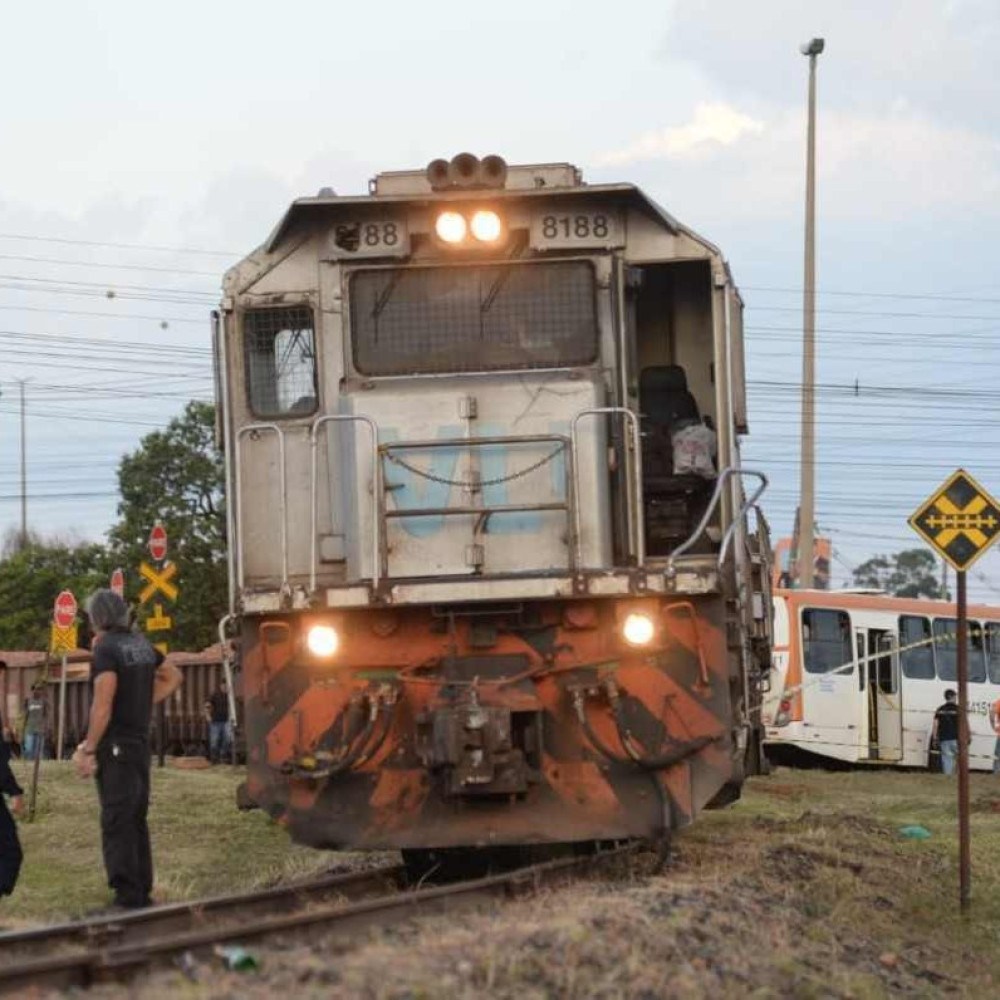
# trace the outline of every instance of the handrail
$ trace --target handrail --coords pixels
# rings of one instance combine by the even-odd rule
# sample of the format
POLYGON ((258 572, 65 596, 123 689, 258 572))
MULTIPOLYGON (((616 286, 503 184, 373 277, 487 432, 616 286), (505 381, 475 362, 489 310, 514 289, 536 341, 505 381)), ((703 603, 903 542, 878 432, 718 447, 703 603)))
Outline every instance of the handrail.
MULTIPOLYGON (((242 493, 243 486, 241 472, 241 444, 244 436, 269 431, 274 432, 278 439, 280 474, 280 494, 279 513, 281 528, 282 570, 282 591, 287 592, 289 588, 288 577, 288 556, 286 503, 287 487, 286 480, 285 441, 283 429, 275 423, 258 422, 246 425, 239 430, 236 437, 235 471, 236 489, 242 493)), ((243 533, 243 524, 238 527, 237 548, 238 576, 239 591, 242 592, 244 584, 243 533)))
POLYGON ((718 564, 721 568, 725 560, 729 544, 736 529, 766 489, 769 483, 767 476, 762 472, 740 468, 739 473, 754 476, 760 480, 760 484, 749 498, 744 500, 737 515, 726 531, 720 549, 718 564))
POLYGON ((698 524, 690 536, 668 556, 666 575, 673 575, 673 561, 690 549, 702 535, 717 507, 725 484, 733 476, 751 475, 761 480, 761 485, 754 494, 750 502, 744 502, 737 517, 727 530, 723 548, 720 553, 720 565, 727 546, 726 541, 731 535, 734 526, 745 514, 754 501, 761 495, 768 484, 768 479, 764 473, 742 467, 726 466, 718 475, 714 489, 708 504, 698 524))
POLYGON ((234 753, 236 742, 235 738, 238 721, 236 709, 234 682, 226 632, 227 627, 234 618, 234 614, 226 614, 219 620, 218 631, 224 676, 227 684, 227 704, 230 722, 232 729, 231 745, 234 753))
MULTIPOLYGON (((642 568, 646 559, 644 529, 641 510, 642 476, 641 437, 638 417, 633 411, 625 407, 612 406, 586 409, 579 411, 574 417, 571 424, 572 451, 575 457, 577 449, 577 433, 579 421, 585 416, 618 414, 623 415, 631 427, 634 462, 634 518, 631 526, 634 530, 634 540, 637 565, 642 568)), ((581 529, 578 504, 575 509, 575 543, 577 547, 577 562, 583 557, 580 551, 581 529)))
POLYGON ((316 586, 318 555, 318 515, 317 460, 318 431, 327 423, 344 421, 363 423, 369 428, 372 440, 372 487, 373 505, 372 528, 372 587, 377 590, 381 575, 380 508, 381 484, 381 464, 379 456, 378 427, 374 420, 364 415, 346 414, 330 414, 318 417, 310 427, 310 453, 311 537, 310 592, 315 592, 316 586))

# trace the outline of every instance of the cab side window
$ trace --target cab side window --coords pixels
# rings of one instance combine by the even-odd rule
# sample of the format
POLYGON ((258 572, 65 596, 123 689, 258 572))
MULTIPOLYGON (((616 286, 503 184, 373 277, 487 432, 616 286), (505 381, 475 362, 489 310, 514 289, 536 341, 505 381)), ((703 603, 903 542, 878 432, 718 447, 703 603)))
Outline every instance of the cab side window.
POLYGON ((811 673, 826 673, 836 670, 840 675, 849 676, 853 671, 853 664, 850 617, 846 612, 826 609, 804 609, 802 615, 802 632, 803 654, 805 669, 811 673))
POLYGON ((249 310, 243 317, 244 350, 246 362, 246 376, 251 412, 258 417, 278 417, 305 416, 317 411, 317 373, 313 313, 310 308, 301 306, 249 310))

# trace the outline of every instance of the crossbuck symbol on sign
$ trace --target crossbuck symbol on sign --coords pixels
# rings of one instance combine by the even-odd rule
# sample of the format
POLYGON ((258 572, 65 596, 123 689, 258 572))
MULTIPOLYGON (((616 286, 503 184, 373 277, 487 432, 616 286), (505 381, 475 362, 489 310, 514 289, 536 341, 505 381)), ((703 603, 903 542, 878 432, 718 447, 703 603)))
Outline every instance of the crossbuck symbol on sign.
POLYGON ((148 583, 141 592, 139 598, 140 604, 144 604, 152 598, 157 592, 161 592, 169 601, 175 601, 179 592, 177 586, 169 582, 177 571, 176 563, 168 563, 160 572, 146 563, 140 563, 140 574, 148 583))
POLYGON ((951 502, 945 495, 936 498, 935 505, 941 513, 932 515, 927 518, 927 525, 939 532, 934 539, 942 547, 947 547, 958 535, 963 534, 979 549, 988 544, 990 536, 983 533, 982 529, 992 530, 997 528, 998 524, 997 518, 992 514, 983 515, 982 511, 989 505, 985 497, 977 496, 966 506, 961 508, 951 502))

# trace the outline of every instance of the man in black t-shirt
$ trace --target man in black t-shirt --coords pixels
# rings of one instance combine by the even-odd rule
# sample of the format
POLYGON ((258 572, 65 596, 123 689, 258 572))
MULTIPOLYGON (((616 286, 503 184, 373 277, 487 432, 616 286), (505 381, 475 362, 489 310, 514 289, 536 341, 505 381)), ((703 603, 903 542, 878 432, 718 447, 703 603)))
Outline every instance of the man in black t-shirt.
POLYGON ((945 701, 935 712, 932 734, 932 741, 937 740, 940 752, 942 771, 947 775, 955 774, 956 769, 959 735, 959 712, 956 691, 949 689, 945 691, 945 701))
POLYGON ((143 635, 129 629, 128 608, 123 599, 110 590, 98 590, 88 600, 88 611, 94 631, 91 674, 92 698, 88 732, 73 758, 81 778, 95 775, 101 807, 102 848, 109 886, 115 893, 115 903, 125 909, 149 906, 153 880, 152 856, 147 821, 149 798, 150 746, 149 733, 153 705, 167 698, 182 682, 180 670, 164 662, 164 658, 143 635))

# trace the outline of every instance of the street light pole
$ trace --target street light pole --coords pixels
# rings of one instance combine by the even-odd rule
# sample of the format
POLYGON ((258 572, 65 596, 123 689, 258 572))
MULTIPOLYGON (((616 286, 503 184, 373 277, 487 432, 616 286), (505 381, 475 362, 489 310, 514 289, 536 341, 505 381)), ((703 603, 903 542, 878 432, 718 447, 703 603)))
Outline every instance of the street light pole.
POLYGON ((814 583, 815 465, 815 128, 816 106, 816 62, 825 45, 823 38, 815 38, 801 47, 801 52, 809 58, 805 233, 803 321, 803 359, 802 384, 798 584, 800 588, 811 588, 814 583))
POLYGON ((24 550, 28 544, 27 521, 26 459, 25 399, 25 380, 21 379, 19 383, 20 393, 20 491, 21 513, 20 550, 24 550))

